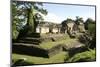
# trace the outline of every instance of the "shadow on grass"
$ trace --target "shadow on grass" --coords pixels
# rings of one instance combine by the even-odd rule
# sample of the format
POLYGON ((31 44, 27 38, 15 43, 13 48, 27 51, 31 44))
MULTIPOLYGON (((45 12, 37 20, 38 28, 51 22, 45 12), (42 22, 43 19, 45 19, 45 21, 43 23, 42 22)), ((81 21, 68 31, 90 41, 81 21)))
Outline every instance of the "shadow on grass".
POLYGON ((29 47, 21 45, 20 46, 18 45, 13 45, 12 49, 13 47, 12 52, 15 53, 20 54, 33 56, 40 57, 48 58, 48 54, 46 50, 40 49, 36 47, 29 46, 29 47))
POLYGON ((89 50, 85 47, 80 47, 76 48, 72 48, 68 50, 69 56, 70 57, 74 56, 75 54, 83 52, 89 50))
POLYGON ((23 66, 35 65, 33 64, 35 63, 32 63, 24 61, 17 60, 15 63, 13 63, 11 67, 23 66))

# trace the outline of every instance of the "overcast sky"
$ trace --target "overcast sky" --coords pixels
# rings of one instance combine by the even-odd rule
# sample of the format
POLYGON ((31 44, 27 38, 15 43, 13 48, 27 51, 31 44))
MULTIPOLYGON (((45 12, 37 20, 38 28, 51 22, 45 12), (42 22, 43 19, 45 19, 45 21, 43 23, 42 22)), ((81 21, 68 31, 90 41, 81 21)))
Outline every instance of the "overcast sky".
POLYGON ((84 22, 87 18, 91 18, 95 20, 95 7, 93 6, 85 6, 73 5, 69 5, 65 4, 67 5, 61 4, 53 4, 43 3, 43 8, 47 9, 48 13, 48 14, 45 18, 46 21, 51 21, 56 23, 60 23, 64 20, 68 18, 75 19, 76 19, 76 15, 77 16, 83 17, 84 22))

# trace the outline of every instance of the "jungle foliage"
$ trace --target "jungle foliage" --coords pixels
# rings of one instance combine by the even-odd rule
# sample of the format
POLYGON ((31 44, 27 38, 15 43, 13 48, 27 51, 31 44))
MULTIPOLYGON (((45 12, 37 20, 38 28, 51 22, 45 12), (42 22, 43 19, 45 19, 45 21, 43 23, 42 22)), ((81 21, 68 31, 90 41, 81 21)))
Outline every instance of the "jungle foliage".
POLYGON ((39 14, 39 12, 45 15, 47 14, 47 10, 42 8, 43 4, 38 2, 39 3, 35 2, 31 2, 19 1, 12 1, 12 10, 11 8, 12 12, 12 39, 15 39, 13 40, 17 39, 20 33, 21 32, 28 33, 26 32, 31 33, 35 31, 36 24, 38 24, 38 20, 43 20, 42 16, 39 14))

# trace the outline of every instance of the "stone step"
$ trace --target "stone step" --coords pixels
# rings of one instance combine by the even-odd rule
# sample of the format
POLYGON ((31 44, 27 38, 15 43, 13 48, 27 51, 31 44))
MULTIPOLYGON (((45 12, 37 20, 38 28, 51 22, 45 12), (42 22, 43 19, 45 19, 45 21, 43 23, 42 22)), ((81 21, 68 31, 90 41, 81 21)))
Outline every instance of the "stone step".
POLYGON ((39 38, 41 37, 40 33, 30 33, 32 34, 27 35, 29 34, 25 35, 28 37, 32 37, 39 38))
POLYGON ((23 40, 18 40, 18 43, 23 43, 30 44, 39 45, 40 42, 33 41, 23 40))
POLYGON ((21 43, 25 43, 34 44, 39 45, 37 44, 41 43, 41 38, 37 38, 29 37, 22 37, 24 38, 20 38, 17 42, 21 43))
POLYGON ((12 45, 19 45, 20 46, 21 45, 30 47, 28 46, 32 47, 35 47, 40 48, 38 45, 26 43, 12 43, 12 45))
POLYGON ((41 48, 37 45, 32 44, 20 43, 13 43, 12 46, 12 52, 15 53, 27 55, 41 57, 46 57, 47 59, 48 55, 47 50, 41 48))
POLYGON ((44 49, 42 48, 38 45, 31 44, 21 43, 14 43, 12 44, 13 46, 12 45, 13 50, 12 48, 13 53, 25 54, 26 55, 36 56, 48 58, 53 56, 57 54, 62 51, 62 46, 60 45, 58 45, 52 48, 48 49, 44 49))
POLYGON ((25 37, 23 38, 18 39, 20 40, 29 41, 40 42, 41 42, 41 38, 37 38, 29 37, 25 37))

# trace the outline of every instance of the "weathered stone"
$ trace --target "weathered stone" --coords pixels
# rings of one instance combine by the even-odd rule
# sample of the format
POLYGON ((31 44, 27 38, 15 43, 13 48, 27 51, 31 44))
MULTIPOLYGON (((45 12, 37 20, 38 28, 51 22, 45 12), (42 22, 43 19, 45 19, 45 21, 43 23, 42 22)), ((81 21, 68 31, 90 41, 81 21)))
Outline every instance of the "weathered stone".
POLYGON ((37 45, 30 44, 20 43, 13 43, 13 47, 12 45, 13 50, 12 48, 13 53, 17 53, 22 54, 34 56, 44 57, 47 58, 55 55, 62 51, 62 45, 60 44, 56 46, 51 48, 52 49, 47 49, 47 50, 42 48, 37 45))

